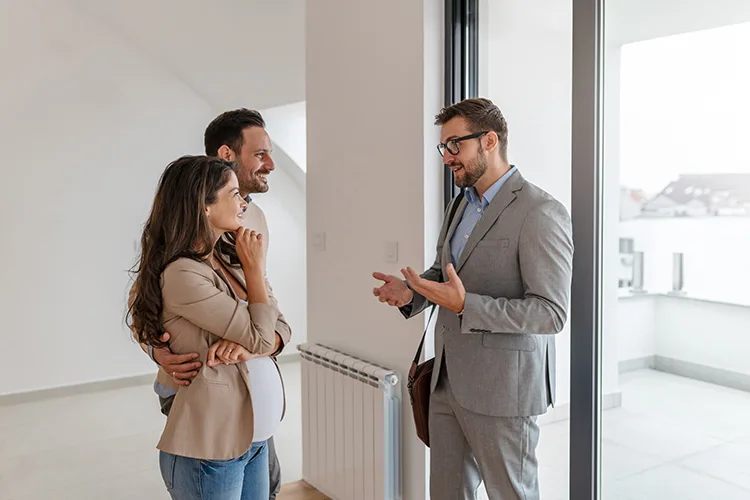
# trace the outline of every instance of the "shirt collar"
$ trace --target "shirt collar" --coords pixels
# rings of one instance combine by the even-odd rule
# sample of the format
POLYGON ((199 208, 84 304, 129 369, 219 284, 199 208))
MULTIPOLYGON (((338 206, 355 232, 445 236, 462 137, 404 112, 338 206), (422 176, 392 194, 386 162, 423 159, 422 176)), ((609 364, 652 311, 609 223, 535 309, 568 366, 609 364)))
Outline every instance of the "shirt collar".
MULTIPOLYGON (((511 166, 510 170, 507 172, 499 179, 489 187, 481 201, 481 205, 485 206, 489 205, 505 183, 513 174, 517 170, 515 166, 511 166)), ((480 204, 480 200, 475 188, 473 186, 466 189, 465 194, 469 202, 473 204, 480 204)))

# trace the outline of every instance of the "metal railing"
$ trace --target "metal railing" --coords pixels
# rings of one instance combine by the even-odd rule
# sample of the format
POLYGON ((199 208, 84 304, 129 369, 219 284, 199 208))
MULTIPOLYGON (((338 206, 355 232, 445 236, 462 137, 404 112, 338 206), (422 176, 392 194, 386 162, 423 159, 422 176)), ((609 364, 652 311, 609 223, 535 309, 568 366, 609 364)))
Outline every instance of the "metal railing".
POLYGON ((669 293, 673 295, 685 295, 684 286, 684 254, 681 252, 673 252, 672 281, 672 289, 669 293))
MULTIPOLYGON (((621 287, 628 287, 630 292, 636 294, 646 293, 645 284, 645 256, 643 251, 631 251, 632 259, 630 263, 631 271, 631 280, 621 280, 621 287)), ((685 295, 684 256, 684 252, 674 252, 672 256, 672 286, 668 293, 672 295, 685 295)))
POLYGON ((645 293, 644 284, 644 252, 638 251, 633 253, 633 257, 631 291, 633 293, 645 293))

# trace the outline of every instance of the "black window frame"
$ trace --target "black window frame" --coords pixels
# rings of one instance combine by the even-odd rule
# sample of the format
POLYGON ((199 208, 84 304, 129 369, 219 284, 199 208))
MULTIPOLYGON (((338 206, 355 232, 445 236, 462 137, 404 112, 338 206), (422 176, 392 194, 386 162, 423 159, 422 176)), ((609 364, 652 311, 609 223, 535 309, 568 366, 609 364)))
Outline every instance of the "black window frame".
MULTIPOLYGON (((449 106, 465 99, 478 96, 479 67, 478 69, 479 51, 478 12, 479 0, 445 0, 445 38, 444 105, 449 106)), ((445 207, 461 190, 455 186, 452 173, 449 168, 444 167, 444 180, 443 191, 445 207)))

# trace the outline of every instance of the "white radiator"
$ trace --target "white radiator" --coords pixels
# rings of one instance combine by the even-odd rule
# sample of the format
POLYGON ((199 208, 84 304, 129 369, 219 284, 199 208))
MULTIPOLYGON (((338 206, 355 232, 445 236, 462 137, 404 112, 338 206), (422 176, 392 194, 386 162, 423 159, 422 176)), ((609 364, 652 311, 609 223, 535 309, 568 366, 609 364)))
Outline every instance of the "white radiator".
POLYGON ((333 349, 316 344, 305 344, 298 347, 302 357, 302 404, 303 472, 304 479, 321 492, 336 500, 401 500, 401 389, 399 376, 392 371, 333 349))

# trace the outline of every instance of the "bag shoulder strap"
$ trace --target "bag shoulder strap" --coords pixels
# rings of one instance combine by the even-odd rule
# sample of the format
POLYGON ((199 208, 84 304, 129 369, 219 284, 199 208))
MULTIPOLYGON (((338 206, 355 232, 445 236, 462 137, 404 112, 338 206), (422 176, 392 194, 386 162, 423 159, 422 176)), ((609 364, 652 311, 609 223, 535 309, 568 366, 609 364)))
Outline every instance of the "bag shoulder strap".
MULTIPOLYGON (((413 375, 413 371, 415 370, 422 352, 424 341, 437 305, 433 303, 431 310, 421 341, 412 364, 412 370, 410 370, 410 375, 413 375)), ((463 189, 456 197, 453 202, 447 222, 447 228, 449 229, 452 223, 464 195, 463 189)))

